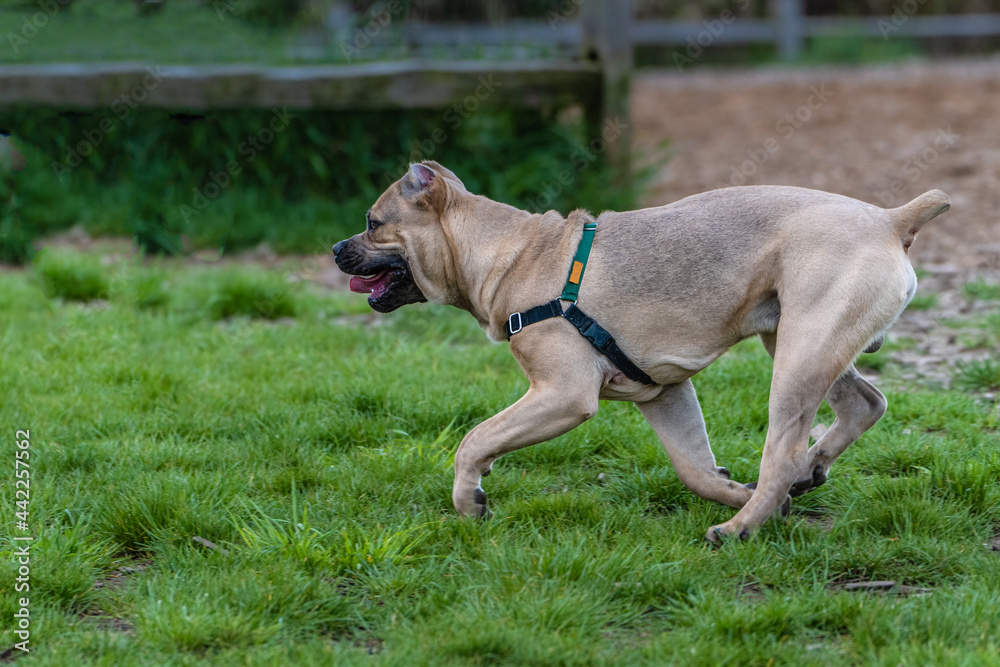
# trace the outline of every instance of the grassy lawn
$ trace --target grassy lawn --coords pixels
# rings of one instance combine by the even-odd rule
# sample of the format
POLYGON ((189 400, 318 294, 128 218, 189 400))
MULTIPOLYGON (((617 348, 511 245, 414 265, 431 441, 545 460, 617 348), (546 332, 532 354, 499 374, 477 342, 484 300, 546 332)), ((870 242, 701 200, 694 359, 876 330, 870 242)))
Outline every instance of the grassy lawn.
MULTIPOLYGON (((0 599, 6 650, 19 595, 30 596, 31 652, 17 659, 23 665, 341 665, 624 664, 1000 665, 1000 555, 988 546, 1000 529, 1000 439, 993 407, 963 392, 888 391, 889 414, 842 457, 824 488, 797 500, 787 522, 771 521, 752 539, 713 550, 701 542, 705 529, 733 512, 697 498, 682 487, 654 435, 631 405, 607 403, 593 420, 562 438, 506 456, 484 483, 496 516, 489 523, 460 520, 451 509, 452 456, 466 430, 519 398, 527 384, 505 346, 489 343, 467 314, 431 307, 409 307, 388 316, 370 316, 361 295, 322 292, 289 279, 300 265, 278 272, 235 266, 199 267, 189 263, 103 264, 91 257, 43 254, 27 272, 0 272, 0 353, 5 459, 0 599), (15 429, 31 430, 31 595, 15 592, 13 485, 15 429), (921 590, 851 591, 845 583, 886 579, 921 590)), ((756 479, 766 424, 770 361, 758 343, 749 340, 695 378, 717 458, 740 482, 756 479)), ((825 405, 818 421, 833 421, 825 405)))
MULTIPOLYGON (((255 63, 265 65, 345 64, 373 60, 400 59, 411 55, 406 39, 398 31, 419 3, 401 0, 390 8, 386 3, 373 3, 367 12, 359 12, 351 24, 336 30, 324 27, 325 3, 314 3, 289 24, 280 22, 265 7, 275 10, 288 3, 242 0, 172 1, 160 6, 163 10, 143 14, 133 2, 102 0, 75 0, 66 7, 63 0, 54 0, 47 12, 34 0, 0 0, 0 25, 3 29, 4 44, 0 51, 0 64, 107 62, 131 62, 169 64, 255 63), (372 48, 364 29, 379 38, 372 48), (380 22, 376 28, 369 26, 376 16, 380 22)), ((480 58, 551 57, 561 54, 559 49, 545 43, 530 45, 514 43, 507 46, 487 49, 474 43, 457 48, 425 50, 422 54, 434 58, 480 58)), ((544 23, 549 4, 535 2, 535 19, 544 23)))
MULTIPOLYGON (((0 50, 0 63, 76 62, 209 63, 251 62, 274 64, 286 64, 298 61, 296 47, 301 35, 290 28, 268 29, 242 21, 240 13, 226 11, 226 7, 240 8, 231 0, 222 0, 218 3, 209 2, 202 6, 189 2, 169 2, 163 11, 140 18, 134 3, 102 0, 77 0, 69 7, 56 4, 57 10, 46 12, 49 18, 29 23, 40 10, 38 3, 15 0, 0 0, 0 26, 26 41, 16 41, 0 50)), ((342 60, 341 50, 337 44, 320 54, 320 60, 342 60)))

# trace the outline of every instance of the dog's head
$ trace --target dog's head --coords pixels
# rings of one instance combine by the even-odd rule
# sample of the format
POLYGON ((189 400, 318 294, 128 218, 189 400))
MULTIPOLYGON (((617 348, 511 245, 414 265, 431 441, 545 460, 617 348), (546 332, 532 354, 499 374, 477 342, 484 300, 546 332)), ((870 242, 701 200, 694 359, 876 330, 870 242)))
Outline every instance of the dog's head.
POLYGON ((460 180, 451 172, 435 162, 427 161, 411 165, 407 173, 384 192, 367 213, 367 226, 365 231, 334 245, 333 249, 336 263, 341 270, 353 276, 349 284, 352 291, 369 294, 369 304, 374 310, 386 313, 407 304, 427 301, 448 302, 448 240, 442 222, 443 211, 457 191, 466 191, 460 180))

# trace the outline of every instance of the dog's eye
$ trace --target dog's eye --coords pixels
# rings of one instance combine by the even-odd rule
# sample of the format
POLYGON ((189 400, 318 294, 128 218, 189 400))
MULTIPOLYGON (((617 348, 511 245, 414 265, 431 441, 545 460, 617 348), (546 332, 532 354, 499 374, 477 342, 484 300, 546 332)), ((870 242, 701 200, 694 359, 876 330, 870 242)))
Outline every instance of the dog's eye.
POLYGON ((366 214, 367 227, 369 231, 373 231, 383 223, 375 219, 371 215, 370 209, 366 214))

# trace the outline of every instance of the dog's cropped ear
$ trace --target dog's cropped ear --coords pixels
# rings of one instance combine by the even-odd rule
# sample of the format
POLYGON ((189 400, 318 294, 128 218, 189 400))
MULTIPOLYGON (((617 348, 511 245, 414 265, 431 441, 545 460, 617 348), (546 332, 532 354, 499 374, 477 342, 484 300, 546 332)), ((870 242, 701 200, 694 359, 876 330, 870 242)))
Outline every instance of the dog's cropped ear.
POLYGON ((430 168, 423 164, 418 163, 410 164, 410 169, 401 181, 402 194, 406 199, 413 200, 429 192, 438 177, 436 173, 430 168))
POLYGON ((442 165, 432 160, 425 160, 421 163, 429 167, 438 174, 443 176, 451 180, 456 184, 461 187, 462 190, 466 190, 464 183, 460 180, 456 174, 442 165))

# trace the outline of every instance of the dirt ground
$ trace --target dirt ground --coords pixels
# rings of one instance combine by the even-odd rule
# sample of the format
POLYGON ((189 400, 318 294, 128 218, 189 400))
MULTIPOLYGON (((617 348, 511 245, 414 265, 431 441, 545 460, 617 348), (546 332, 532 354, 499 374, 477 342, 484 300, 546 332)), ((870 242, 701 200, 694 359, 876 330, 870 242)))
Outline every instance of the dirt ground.
POLYGON ((962 268, 997 268, 1000 264, 1000 59, 970 61, 928 62, 860 68, 782 69, 641 74, 636 77, 633 98, 634 146, 639 153, 668 138, 671 160, 654 180, 645 203, 652 205, 667 203, 698 192, 732 184, 781 184, 815 188, 835 192, 887 207, 898 206, 929 189, 940 188, 950 195, 954 207, 924 230, 910 252, 915 266, 946 264, 962 268))
POLYGON ((909 252, 913 265, 923 270, 919 293, 937 293, 936 305, 928 310, 906 312, 890 335, 918 340, 915 349, 893 354, 903 366, 903 378, 930 378, 947 385, 955 361, 984 358, 994 351, 964 347, 961 332, 942 326, 946 320, 970 320, 989 306, 962 298, 961 285, 980 276, 995 282, 1000 278, 1000 58, 938 62, 916 62, 860 68, 774 69, 645 73, 635 76, 632 105, 634 148, 638 154, 650 153, 657 143, 668 139, 670 160, 652 182, 644 205, 660 205, 713 188, 745 184, 780 184, 816 188, 846 195, 886 207, 898 206, 929 189, 940 188, 952 198, 952 209, 926 226, 909 252))

